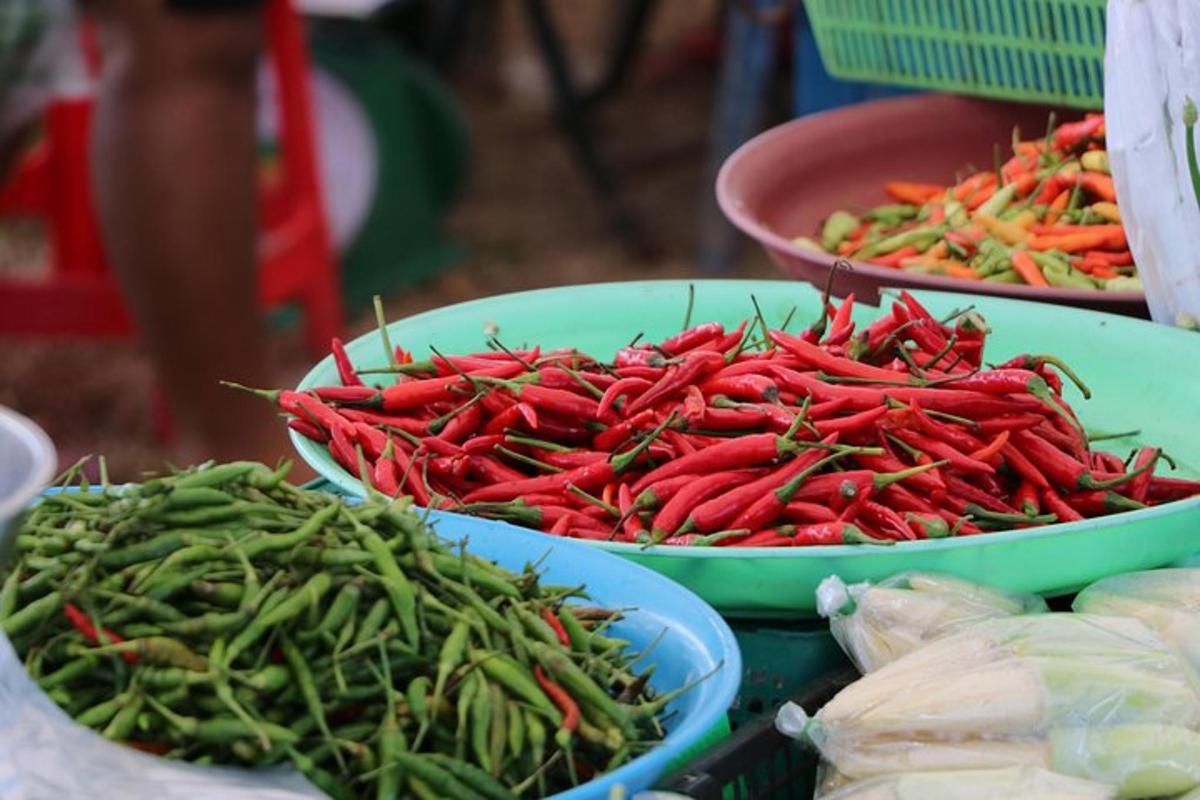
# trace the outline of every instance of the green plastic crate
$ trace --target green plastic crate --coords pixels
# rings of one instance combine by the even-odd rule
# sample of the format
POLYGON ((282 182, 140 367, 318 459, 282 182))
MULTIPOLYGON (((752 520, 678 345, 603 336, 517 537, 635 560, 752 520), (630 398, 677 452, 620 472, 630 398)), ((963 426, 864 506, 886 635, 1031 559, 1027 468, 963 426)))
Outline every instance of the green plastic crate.
POLYGON ((1102 109, 1106 0, 805 0, 805 8, 825 67, 832 77, 1009 100, 1091 109, 1102 109))

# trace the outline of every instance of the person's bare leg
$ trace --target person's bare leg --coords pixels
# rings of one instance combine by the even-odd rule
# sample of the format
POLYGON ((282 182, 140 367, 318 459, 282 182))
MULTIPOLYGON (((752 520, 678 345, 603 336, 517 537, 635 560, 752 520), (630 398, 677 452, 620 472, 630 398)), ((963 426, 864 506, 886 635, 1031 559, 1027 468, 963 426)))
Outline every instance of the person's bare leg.
POLYGON ((262 400, 219 386, 220 378, 259 385, 270 382, 255 299, 255 139, 256 65, 262 38, 260 12, 254 9, 216 12, 172 12, 165 0, 101 0, 95 4, 103 56, 93 140, 93 168, 98 210, 106 246, 171 407, 179 432, 179 459, 187 461, 249 457, 271 460, 289 452, 282 427, 262 400))

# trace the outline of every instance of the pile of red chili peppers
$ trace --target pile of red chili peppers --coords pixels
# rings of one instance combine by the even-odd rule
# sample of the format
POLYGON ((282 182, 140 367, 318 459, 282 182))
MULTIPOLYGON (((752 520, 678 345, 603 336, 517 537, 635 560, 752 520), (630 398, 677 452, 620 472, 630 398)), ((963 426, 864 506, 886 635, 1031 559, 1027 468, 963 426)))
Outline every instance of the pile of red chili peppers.
POLYGON ((509 349, 493 340, 494 350, 420 360, 383 339, 392 367, 357 372, 337 339, 332 348, 342 384, 305 391, 262 392, 288 414, 290 428, 327 446, 338 463, 386 495, 411 494, 417 504, 510 521, 557 535, 593 540, 700 546, 791 546, 891 542, 971 534, 1071 521, 1166 502, 1200 493, 1200 482, 1153 475, 1162 451, 1144 446, 1126 460, 1092 448, 1082 426, 1062 396, 1062 374, 1090 393, 1066 365, 1051 356, 1021 355, 993 368, 982 364, 987 324, 970 309, 940 321, 904 291, 888 312, 860 331, 851 318, 853 295, 836 306, 827 299, 820 320, 798 335, 769 327, 760 315, 730 331, 715 321, 696 325, 656 345, 631 343, 608 364, 574 350, 509 349), (383 372, 397 382, 381 387, 363 385, 383 372))

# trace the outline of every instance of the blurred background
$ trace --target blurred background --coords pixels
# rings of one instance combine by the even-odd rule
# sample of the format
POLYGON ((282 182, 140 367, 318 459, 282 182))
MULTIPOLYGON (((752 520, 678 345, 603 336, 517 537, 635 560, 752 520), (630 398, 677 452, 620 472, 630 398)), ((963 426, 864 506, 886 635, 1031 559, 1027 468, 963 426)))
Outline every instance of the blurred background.
MULTIPOLYGON (((572 283, 688 276, 771 277, 776 274, 761 250, 742 244, 717 209, 713 196, 715 172, 725 155, 751 135, 790 116, 884 94, 883 90, 833 81, 823 72, 798 3, 704 0, 269 0, 257 75, 257 178, 259 185, 259 279, 270 371, 257 379, 262 385, 291 386, 318 357, 331 330, 348 339, 375 325, 370 297, 382 293, 388 319, 495 293, 572 283), (305 323, 312 290, 340 297, 341 322, 305 323), (311 204, 318 203, 325 236, 312 235, 311 204), (315 181, 304 181, 305 158, 315 169, 315 181)), ((20 141, 0 202, 0 402, 31 416, 51 434, 65 464, 88 453, 104 453, 116 476, 131 476, 176 457, 172 399, 162 391, 155 364, 124 310, 122 285, 112 279, 89 185, 90 127, 104 58, 93 20, 75 18, 69 30, 58 22, 24 21, 30 31, 42 23, 57 30, 47 103, 20 141)), ((4 31, 10 42, 21 34, 19 9, 4 31)))

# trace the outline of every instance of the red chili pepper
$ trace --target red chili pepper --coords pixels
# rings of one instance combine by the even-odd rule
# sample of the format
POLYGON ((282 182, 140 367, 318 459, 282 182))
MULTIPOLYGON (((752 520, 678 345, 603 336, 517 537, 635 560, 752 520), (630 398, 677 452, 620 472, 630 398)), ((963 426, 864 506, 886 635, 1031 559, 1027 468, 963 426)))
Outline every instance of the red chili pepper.
POLYGON ((381 457, 376 461, 372 476, 372 484, 377 490, 390 497, 398 496, 400 489, 395 460, 388 453, 388 457, 381 457))
POLYGON ((890 506, 899 511, 921 513, 936 513, 936 507, 926 499, 918 496, 900 485, 891 485, 879 492, 879 496, 890 506))
POLYGON ((1002 447, 1001 453, 1008 466, 1023 479, 1029 482, 1039 489, 1048 489, 1050 485, 1046 477, 1042 474, 1041 470, 1014 445, 1011 440, 1002 447))
POLYGON ((560 620, 550 609, 544 608, 541 612, 541 617, 554 632, 560 643, 566 647, 570 647, 571 643, 568 635, 560 620))
MULTIPOLYGON (((686 532, 696 530, 704 534, 729 527, 729 523, 744 513, 755 518, 761 514, 761 510, 751 510, 756 501, 762 498, 773 498, 770 502, 774 505, 777 501, 780 512, 798 488, 798 484, 794 486, 790 482, 802 476, 825 457, 825 452, 820 450, 810 450, 799 455, 767 475, 724 492, 694 507, 690 512, 682 530, 686 532), (774 493, 778 491, 786 493, 786 497, 782 498, 774 493)), ((827 444, 834 444, 838 438, 835 434, 821 440, 827 444)))
MULTIPOLYGON (((114 632, 106 628, 101 628, 98 632, 90 617, 72 603, 64 603, 63 611, 68 620, 83 636, 91 644, 96 646, 123 643, 124 639, 114 632), (103 634, 102 641, 99 634, 103 634)), ((120 652, 121 657, 128 663, 136 663, 138 659, 137 654, 132 651, 120 652)))
POLYGON ((418 506, 426 507, 430 505, 431 496, 421 477, 416 459, 399 448, 395 448, 393 455, 401 482, 418 506))
POLYGON ((788 522, 801 523, 831 522, 837 520, 837 514, 823 504, 794 500, 787 504, 780 517, 788 522))
POLYGON ((626 395, 633 397, 644 392, 654 385, 651 381, 641 377, 632 376, 619 379, 610 385, 605 391, 600 401, 597 412, 597 416, 603 415, 615 406, 620 397, 626 395))
POLYGON ((329 437, 328 433, 313 423, 307 420, 299 418, 292 418, 287 421, 288 427, 309 439, 323 444, 329 442, 329 437))
POLYGON ((812 546, 850 544, 882 544, 886 542, 867 535, 858 525, 842 521, 820 523, 796 527, 788 537, 791 546, 812 546))
MULTIPOLYGON (((417 380, 385 387, 383 391, 383 408, 387 411, 399 411, 422 407, 435 402, 446 400, 454 401, 464 399, 464 394, 470 390, 470 381, 456 373, 452 375, 417 380)), ((472 378, 480 379, 484 378, 505 379, 514 377, 525 371, 521 364, 514 362, 498 364, 497 365, 471 373, 472 378)))
POLYGON ((666 365, 667 361, 659 352, 648 345, 641 345, 634 347, 623 347, 616 352, 613 365, 619 368, 632 367, 654 367, 659 373, 666 365))
POLYGON ((331 342, 332 355, 340 380, 344 386, 361 386, 362 382, 356 373, 345 349, 344 344, 340 338, 334 337, 331 342))
POLYGON ((1036 462, 1050 480, 1062 487, 1071 490, 1093 490, 1110 488, 1127 482, 1136 476, 1152 469, 1153 463, 1114 478, 1106 479, 1098 479, 1091 475, 1086 466, 1047 442, 1032 432, 1026 431, 1016 431, 1012 435, 1016 447, 1031 461, 1036 462))
POLYGON ((743 374, 727 377, 714 377, 700 384, 699 389, 707 396, 720 395, 739 400, 771 403, 778 399, 779 390, 772 378, 759 374, 743 374))
POLYGON ((280 393, 280 404, 285 410, 294 415, 315 423, 331 431, 342 427, 348 434, 352 427, 347 418, 315 397, 302 393, 285 391, 280 393))
POLYGON ((609 457, 609 453, 585 450, 573 450, 565 452, 542 450, 535 450, 532 455, 550 465, 564 469, 574 469, 605 460, 609 457))
POLYGON ((944 491, 946 487, 942 481, 936 477, 936 468, 931 464, 920 464, 911 468, 892 455, 870 455, 858 454, 853 457, 862 466, 874 473, 882 474, 893 473, 906 475, 900 480, 905 480, 912 489, 928 493, 944 491))
POLYGON ((685 355, 683 363, 671 366, 658 382, 635 399, 629 402, 624 410, 627 415, 632 415, 644 409, 649 408, 683 390, 686 386, 723 367, 725 363, 723 354, 708 350, 696 350, 685 355))
POLYGON ((794 442, 771 433, 764 433, 726 440, 691 455, 682 457, 666 463, 646 474, 631 487, 635 495, 656 481, 680 475, 715 472, 745 467, 752 467, 769 463, 798 449, 794 442))
POLYGON ((1071 522, 1081 520, 1085 518, 1068 504, 1051 488, 1043 488, 1040 493, 1043 507, 1047 512, 1055 514, 1058 522, 1071 522))
POLYGON ((326 402, 376 405, 380 403, 382 398, 380 390, 374 387, 365 386, 360 383, 356 385, 338 386, 327 386, 315 387, 312 391, 317 397, 326 402))
POLYGON ((888 410, 886 406, 879 407, 843 417, 817 420, 813 423, 819 434, 825 436, 835 433, 842 435, 847 435, 870 428, 874 423, 886 414, 888 410))
POLYGON ((841 344, 848 340, 853 334, 855 326, 851 317, 855 301, 855 295, 852 291, 844 299, 834 314, 829 327, 829 333, 824 342, 825 346, 841 344))
POLYGON ((606 460, 563 472, 485 486, 473 491, 463 498, 465 502, 474 502, 512 499, 527 493, 535 493, 546 492, 551 493, 563 491, 569 483, 587 491, 601 487, 616 475, 612 462, 606 460))
POLYGON ((484 413, 481 406, 476 404, 468 406, 450 418, 437 436, 437 438, 454 443, 461 443, 478 430, 483 420, 484 413))
POLYGON ((623 537, 626 541, 635 541, 638 534, 642 532, 643 525, 628 484, 622 482, 617 489, 617 501, 618 509, 621 513, 621 526, 623 537))
MULTIPOLYGON (((631 488, 631 494, 634 494, 636 504, 643 508, 650 509, 661 508, 673 498, 677 492, 697 481, 697 476, 693 474, 685 474, 656 481, 646 488, 639 491, 636 484, 631 488)), ((742 470, 756 476, 762 473, 755 470, 742 470)))
POLYGON ((712 431, 736 431, 741 430, 752 431, 762 426, 767 420, 767 413, 762 409, 749 407, 729 408, 720 408, 706 407, 701 418, 698 422, 697 427, 712 431))
POLYGON ((1154 503, 1168 502, 1193 496, 1200 493, 1200 481, 1168 477, 1152 477, 1147 497, 1154 503))
POLYGON ((568 691, 548 677, 542 669, 541 664, 535 664, 533 668, 533 674, 540 687, 562 713, 563 717, 560 729, 573 733, 578 727, 580 719, 580 712, 579 707, 568 691))
MULTIPOLYGON (((388 445, 388 436, 380 430, 365 423, 360 422, 354 424, 354 441, 362 447, 364 454, 368 461, 373 462, 381 456, 388 445)), ((349 449, 353 452, 353 442, 349 449)))
POLYGON ((329 444, 330 451, 334 458, 346 471, 355 476, 359 475, 359 468, 355 446, 345 428, 338 427, 331 430, 331 440, 329 444))
POLYGON ((1009 431, 1001 431, 991 442, 984 447, 970 453, 970 457, 984 463, 992 464, 994 459, 998 457, 1004 446, 1008 441, 1010 435, 1009 431))
POLYGON ((838 511, 838 519, 844 521, 855 521, 861 509, 874 493, 874 487, 870 484, 860 488, 851 482, 843 482, 839 487, 838 491, 833 494, 830 499, 830 506, 838 511))
POLYGON ((905 381, 908 377, 891 371, 860 362, 832 355, 816 345, 780 331, 770 331, 770 337, 773 342, 796 356, 809 366, 831 375, 851 377, 882 381, 892 383, 905 381))
POLYGON ((894 534, 884 538, 899 540, 914 540, 918 537, 904 517, 892 509, 878 502, 871 500, 865 500, 858 514, 860 518, 875 525, 881 532, 894 534))
POLYGON ((1063 497, 1063 501, 1083 516, 1098 516, 1125 511, 1140 509, 1146 507, 1144 503, 1124 496, 1112 490, 1078 492, 1069 494, 1063 497))
POLYGON ((665 340, 659 345, 659 349, 673 355, 678 355, 686 351, 691 350, 724 335, 725 331, 723 324, 715 322, 705 322, 688 329, 665 340))
POLYGON ((982 434, 992 434, 1006 430, 1010 431, 1028 429, 1038 426, 1046 419, 1042 416, 1037 414, 1005 414, 990 418, 977 420, 974 430, 982 434))
MULTIPOLYGON (((844 399, 855 409, 862 410, 886 404, 889 397, 904 402, 919 401, 926 410, 949 413, 972 418, 987 418, 991 416, 1041 410, 1046 406, 1035 398, 1021 395, 1001 397, 980 392, 936 387, 917 387, 899 386, 880 388, 826 383, 813 375, 782 368, 774 368, 774 372, 782 385, 803 395, 809 395, 816 402, 844 399)), ((888 371, 892 375, 899 374, 888 371)))
POLYGON ((1149 447, 1141 447, 1138 452, 1132 466, 1134 470, 1143 470, 1126 485, 1126 491, 1130 499, 1142 503, 1146 503, 1151 482, 1154 478, 1153 473, 1154 466, 1161 455, 1161 449, 1149 447))
POLYGON ((1052 139, 1052 147, 1057 150, 1063 151, 1071 149, 1089 138, 1102 136, 1104 129, 1104 117, 1099 115, 1076 122, 1063 124, 1057 128, 1052 139))
POLYGON ((908 429, 897 429, 891 432, 899 440, 935 458, 947 461, 952 468, 972 473, 994 474, 995 470, 992 466, 962 453, 953 447, 943 442, 908 429))
POLYGON ((339 412, 348 422, 363 422, 374 426, 399 430, 414 435, 427 435, 429 420, 410 416, 386 415, 354 408, 341 408, 339 412))
POLYGON ((721 493, 745 484, 757 477, 755 473, 745 470, 732 470, 712 473, 695 477, 680 489, 662 506, 652 523, 651 528, 652 537, 657 541, 675 534, 684 523, 692 509, 704 501, 721 493))
POLYGON ((659 422, 656 412, 652 409, 647 409, 616 425, 611 426, 605 430, 595 435, 592 439, 592 446, 597 450, 611 452, 627 442, 637 432, 651 428, 659 422))
POLYGON ((999 498, 983 490, 952 474, 946 474, 944 478, 949 492, 961 499, 979 506, 987 510, 999 513, 1021 513, 999 498))

